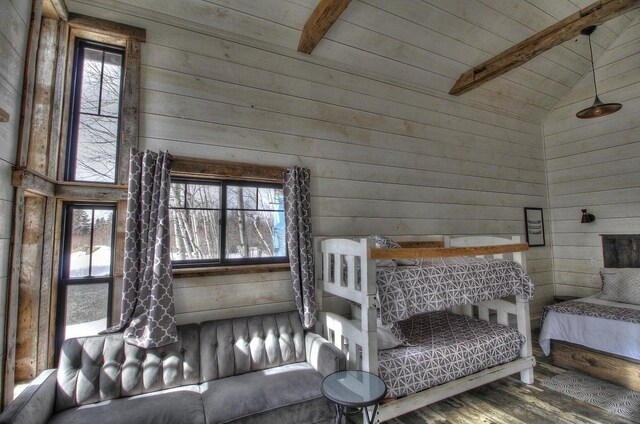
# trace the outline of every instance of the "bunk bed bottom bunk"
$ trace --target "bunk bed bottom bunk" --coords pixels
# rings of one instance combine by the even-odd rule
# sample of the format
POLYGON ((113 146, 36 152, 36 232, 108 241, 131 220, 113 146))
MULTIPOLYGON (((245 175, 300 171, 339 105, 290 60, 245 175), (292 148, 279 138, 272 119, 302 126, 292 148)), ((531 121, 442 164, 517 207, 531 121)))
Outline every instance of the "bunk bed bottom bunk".
POLYGON ((483 370, 512 361, 518 357, 526 338, 514 328, 444 311, 438 311, 415 316, 399 323, 400 331, 406 341, 406 346, 378 351, 379 375, 387 385, 388 397, 395 398, 412 394, 445 383, 462 378, 483 370))

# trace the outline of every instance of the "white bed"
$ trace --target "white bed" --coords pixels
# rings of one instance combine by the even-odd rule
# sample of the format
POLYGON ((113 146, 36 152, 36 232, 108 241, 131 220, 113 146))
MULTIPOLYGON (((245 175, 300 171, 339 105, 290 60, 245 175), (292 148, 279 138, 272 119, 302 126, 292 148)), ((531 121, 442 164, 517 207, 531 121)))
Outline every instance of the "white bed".
MULTIPOLYGON (((524 268, 524 251, 528 247, 517 238, 473 237, 445 239, 445 248, 382 249, 375 248, 371 239, 364 238, 356 241, 347 239, 316 239, 316 256, 317 298, 324 335, 348 355, 348 366, 352 369, 360 369, 377 374, 385 369, 379 361, 388 361, 389 351, 378 352, 377 327, 377 310, 384 295, 378 298, 376 275, 376 260, 490 255, 499 258, 506 254, 509 258, 523 265, 518 272, 524 268), (362 306, 356 316, 346 317, 322 309, 323 292, 328 292, 362 306)), ((384 421, 473 388, 518 372, 523 382, 533 383, 533 368, 535 364, 531 346, 529 306, 527 299, 532 295, 532 285, 528 293, 510 293, 507 299, 494 298, 471 304, 450 301, 458 296, 459 285, 433 295, 437 297, 432 304, 424 301, 425 292, 418 291, 422 297, 415 302, 411 302, 410 308, 398 308, 398 313, 403 314, 410 309, 412 314, 422 312, 441 303, 467 318, 476 317, 488 324, 494 316, 503 327, 509 326, 510 316, 514 317, 521 341, 511 359, 485 369, 481 368, 468 375, 437 385, 383 404, 378 410, 375 419, 377 423, 384 421), (416 312, 415 307, 424 309, 416 312)), ((419 364, 421 352, 412 351, 419 364)), ((501 287, 494 287, 492 294, 500 293, 501 287)), ((433 317, 437 320, 447 320, 451 322, 452 318, 433 317)), ((403 290, 401 283, 391 288, 403 290)), ((474 261, 459 261, 464 266, 474 261)), ((380 313, 383 319, 387 316, 384 310, 380 313)), ((402 292, 400 299, 407 294, 402 292)))
MULTIPOLYGON (((539 341, 543 352, 548 356, 551 352, 551 340, 557 340, 572 343, 605 352, 633 359, 640 360, 640 324, 626 321, 608 319, 599 317, 562 313, 551 310, 547 314, 541 329, 539 341)), ((599 299, 597 294, 578 300, 587 303, 616 307, 640 311, 640 306, 631 304, 615 302, 599 299)))

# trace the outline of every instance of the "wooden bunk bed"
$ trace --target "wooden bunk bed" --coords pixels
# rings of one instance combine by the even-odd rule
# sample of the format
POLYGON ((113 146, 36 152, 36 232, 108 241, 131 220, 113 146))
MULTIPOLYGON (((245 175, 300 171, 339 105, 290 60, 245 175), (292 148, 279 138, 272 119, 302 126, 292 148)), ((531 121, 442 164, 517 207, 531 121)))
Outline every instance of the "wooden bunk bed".
MULTIPOLYGON (((418 258, 492 257, 501 259, 506 255, 521 266, 520 270, 529 282, 531 292, 488 299, 479 302, 465 303, 448 298, 443 304, 461 319, 487 326, 490 321, 496 321, 505 330, 514 316, 517 330, 508 329, 520 335, 521 341, 512 358, 508 362, 477 370, 470 374, 426 388, 418 388, 415 393, 403 394, 397 398, 382 404, 377 411, 375 422, 379 423, 476 387, 519 372, 522 381, 529 384, 533 383, 533 368, 535 364, 531 344, 529 304, 528 299, 533 295, 533 288, 524 271, 524 253, 528 248, 527 244, 519 242, 519 237, 509 238, 477 237, 444 238, 442 247, 433 247, 433 241, 426 247, 421 243, 404 243, 401 248, 376 248, 371 237, 357 240, 343 239, 316 239, 316 298, 320 313, 320 321, 325 336, 348 355, 348 368, 368 371, 379 375, 385 379, 378 360, 389 351, 378 350, 378 313, 383 318, 388 315, 380 303, 388 305, 382 285, 378 287, 376 261, 403 260, 418 258), (338 296, 358 306, 349 318, 322 309, 322 300, 325 292, 338 296)), ((432 313, 416 314, 421 320, 432 313)), ((411 318, 401 322, 406 324, 411 318)))

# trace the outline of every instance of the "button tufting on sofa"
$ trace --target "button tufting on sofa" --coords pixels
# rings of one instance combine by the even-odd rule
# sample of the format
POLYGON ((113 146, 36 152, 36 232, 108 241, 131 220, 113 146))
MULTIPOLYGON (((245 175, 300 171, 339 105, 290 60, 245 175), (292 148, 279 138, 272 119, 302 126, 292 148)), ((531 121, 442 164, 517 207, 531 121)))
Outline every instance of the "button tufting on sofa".
POLYGON ((261 422, 330 424, 335 418, 335 409, 320 393, 321 380, 327 375, 346 368, 346 358, 342 352, 320 336, 303 330, 297 311, 284 313, 214 321, 178 326, 178 345, 146 350, 124 344, 121 333, 67 340, 63 343, 58 370, 45 370, 0 416, 0 423, 59 424, 156 423, 160 422, 194 424, 261 422), (291 340, 265 341, 265 333, 279 337, 284 324, 282 335, 291 334, 291 340), (218 346, 217 337, 232 343, 218 346), (234 346, 234 333, 238 341, 245 341, 234 346), (159 356, 166 359, 156 366, 159 356), (280 343, 286 344, 288 348, 278 348, 280 343), (105 364, 109 365, 103 370, 96 368, 105 364))

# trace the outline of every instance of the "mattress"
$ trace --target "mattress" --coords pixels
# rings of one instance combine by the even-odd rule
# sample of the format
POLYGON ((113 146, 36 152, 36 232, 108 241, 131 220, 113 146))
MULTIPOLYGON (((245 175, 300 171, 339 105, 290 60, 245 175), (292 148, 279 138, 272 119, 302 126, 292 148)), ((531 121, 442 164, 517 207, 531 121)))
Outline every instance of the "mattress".
POLYGON ((599 299, 597 294, 593 296, 549 306, 545 308, 539 341, 541 347, 546 356, 550 354, 550 343, 552 339, 581 345, 589 348, 630 358, 640 360, 640 306, 599 299))
POLYGON ((453 257, 447 258, 420 259, 417 264, 412 266, 378 267, 376 271, 379 303, 382 323, 387 324, 408 319, 417 314, 447 309, 452 306, 472 303, 518 295, 527 300, 533 298, 534 290, 532 282, 523 269, 514 261, 490 258, 453 257))
POLYGON ((438 311, 418 315, 398 323, 403 336, 412 345, 379 351, 378 356, 379 375, 386 384, 388 389, 387 396, 394 398, 412 394, 516 359, 525 340, 519 332, 513 328, 443 311, 438 311))

